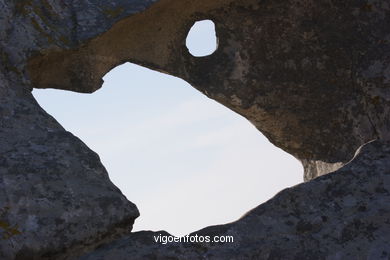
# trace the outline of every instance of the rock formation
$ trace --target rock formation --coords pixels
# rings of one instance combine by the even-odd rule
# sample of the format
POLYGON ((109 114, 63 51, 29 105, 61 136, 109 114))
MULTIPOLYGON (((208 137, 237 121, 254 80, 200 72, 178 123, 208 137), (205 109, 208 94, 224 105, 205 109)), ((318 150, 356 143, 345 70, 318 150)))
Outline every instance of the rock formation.
POLYGON ((0 0, 0 259, 139 259, 158 258, 197 259, 358 259, 388 259, 390 255, 390 149, 389 145, 390 59, 390 4, 385 0, 310 1, 290 0, 282 1, 230 0, 134 0, 120 1, 0 0), (101 88, 103 76, 114 67, 128 61, 182 78, 206 95, 247 118, 276 145, 293 155, 304 164, 306 183, 283 191, 266 203, 256 208, 235 223, 202 229, 199 234, 233 234, 237 242, 230 244, 155 244, 151 232, 129 233, 138 211, 111 182, 97 155, 74 136, 66 131, 36 103, 31 94, 32 88, 53 88, 89 93, 101 88), (219 42, 218 50, 208 57, 192 57, 184 45, 188 31, 195 21, 209 19, 214 21, 219 42))

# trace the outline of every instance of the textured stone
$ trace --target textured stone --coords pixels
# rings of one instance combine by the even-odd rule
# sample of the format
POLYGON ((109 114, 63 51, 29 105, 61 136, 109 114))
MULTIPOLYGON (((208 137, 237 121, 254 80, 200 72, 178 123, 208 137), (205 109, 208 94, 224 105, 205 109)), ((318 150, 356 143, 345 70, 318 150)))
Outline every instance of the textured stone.
POLYGON ((102 1, 97 0, 63 1, 55 0, 0 1, 0 259, 74 259, 84 254, 80 259, 125 259, 166 258, 191 259, 201 258, 222 259, 389 259, 389 191, 390 13, 388 0, 349 0, 345 1, 313 0, 260 1, 256 0, 155 0, 102 1), (236 243, 220 245, 194 244, 162 245, 153 243, 152 232, 129 233, 138 211, 111 182, 97 155, 91 151, 77 138, 67 132, 35 102, 31 94, 32 88, 53 88, 89 93, 101 88, 103 75, 126 60, 182 78, 206 95, 247 118, 277 146, 292 154, 303 163, 307 182, 279 193, 275 198, 251 211, 238 221, 227 225, 207 228, 197 233, 235 236, 236 243), (208 18, 215 22, 219 45, 216 52, 206 57, 192 57, 184 44, 188 32, 194 21, 208 18), (379 141, 368 144, 356 158, 350 162, 359 146, 375 139, 379 141))
POLYGON ((110 182, 106 170, 100 163, 99 157, 85 146, 81 141, 70 133, 65 131, 56 121, 40 108, 32 96, 30 91, 22 89, 0 77, 0 111, 1 117, 0 126, 0 259, 28 259, 33 254, 38 260, 40 256, 54 257, 59 254, 63 254, 71 247, 73 251, 84 250, 90 246, 108 240, 122 233, 130 231, 135 218, 139 215, 137 208, 124 197, 119 190, 110 182))
POLYGON ((76 1, 72 4, 62 1, 0 1, 0 156, 0 259, 22 259, 59 258, 87 250, 91 246, 107 241, 131 230, 134 220, 139 214, 137 208, 123 196, 119 189, 112 184, 105 169, 101 164, 98 156, 76 137, 66 131, 49 115, 39 106, 31 94, 32 86, 25 71, 27 59, 35 53, 49 49, 72 48, 107 29, 120 18, 142 10, 153 1, 133 1, 123 5, 102 1, 76 1), (126 11, 116 12, 117 7, 126 11))

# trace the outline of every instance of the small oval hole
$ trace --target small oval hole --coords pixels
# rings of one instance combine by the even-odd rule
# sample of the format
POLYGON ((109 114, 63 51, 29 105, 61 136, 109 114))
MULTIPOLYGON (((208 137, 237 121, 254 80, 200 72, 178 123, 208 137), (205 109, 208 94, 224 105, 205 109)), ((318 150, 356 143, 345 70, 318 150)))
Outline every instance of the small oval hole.
POLYGON ((203 21, 198 21, 194 23, 187 36, 186 41, 186 45, 191 55, 198 57, 203 57, 208 56, 212 54, 217 50, 218 44, 218 40, 216 35, 215 26, 214 22, 210 20, 201 20, 203 21))

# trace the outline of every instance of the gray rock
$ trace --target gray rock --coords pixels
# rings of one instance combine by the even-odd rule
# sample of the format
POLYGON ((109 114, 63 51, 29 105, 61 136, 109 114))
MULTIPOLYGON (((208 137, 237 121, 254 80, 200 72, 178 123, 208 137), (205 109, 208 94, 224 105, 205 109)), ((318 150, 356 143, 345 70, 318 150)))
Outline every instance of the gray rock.
POLYGON ((48 0, 26 0, 10 1, 0 0, 0 259, 74 259, 82 255, 81 259, 194 259, 199 258, 222 259, 389 259, 389 187, 390 17, 390 6, 387 0, 307 1, 207 0, 139 0, 117 1, 88 0, 72 1, 48 0), (97 155, 64 129, 36 103, 31 94, 32 88, 54 88, 89 93, 101 88, 103 75, 126 60, 182 78, 206 95, 247 118, 277 146, 292 154, 303 163, 307 182, 279 193, 275 198, 251 211, 241 219, 228 225, 206 228, 197 233, 211 235, 233 235, 237 241, 231 244, 177 244, 163 245, 154 243, 151 232, 129 233, 138 211, 111 182, 97 155), (184 44, 188 32, 194 21, 211 18, 215 23, 219 44, 218 50, 210 56, 199 58, 190 55, 184 44), (368 144, 356 158, 351 161, 360 146, 375 139, 379 141, 368 144))
POLYGON ((119 234, 129 232, 135 219, 139 214, 136 206, 126 200, 120 191, 111 182, 104 167, 100 163, 99 157, 85 146, 80 140, 64 130, 55 120, 48 115, 36 104, 29 91, 24 93, 18 93, 8 86, 6 81, 0 80, 1 103, 0 108, 1 117, 0 148, 0 259, 29 259, 33 254, 38 260, 42 256, 51 257, 65 253, 70 247, 75 252, 79 250, 84 250, 91 245, 112 239, 119 234))
POLYGON ((58 259, 85 251, 91 246, 112 240, 121 234, 130 232, 135 219, 139 214, 137 207, 125 198, 118 188, 112 184, 98 156, 76 137, 64 129, 38 105, 31 94, 32 85, 25 71, 28 57, 36 53, 50 49, 71 48, 106 30, 119 19, 143 10, 154 1, 134 1, 122 4, 103 1, 74 1, 75 5, 62 1, 0 1, 0 138, 0 259, 58 259))

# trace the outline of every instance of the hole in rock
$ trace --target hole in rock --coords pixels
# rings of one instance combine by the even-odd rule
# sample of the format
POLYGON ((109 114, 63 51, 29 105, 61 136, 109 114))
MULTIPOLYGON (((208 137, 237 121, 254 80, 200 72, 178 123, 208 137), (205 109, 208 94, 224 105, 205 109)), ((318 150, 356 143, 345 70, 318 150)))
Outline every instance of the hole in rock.
POLYGON ((198 21, 193 25, 188 34, 186 41, 186 45, 191 55, 197 57, 201 57, 208 56, 214 53, 218 46, 218 41, 215 30, 215 25, 213 21, 209 20, 201 20, 203 21, 198 21))
POLYGON ((80 138, 93 150, 98 153, 109 173, 112 181, 120 188, 127 198, 138 206, 141 215, 135 222, 134 231, 143 230, 166 230, 175 235, 184 235, 207 226, 226 223, 236 220, 249 210, 269 199, 282 189, 296 184, 302 181, 303 172, 302 167, 296 159, 274 146, 244 118, 200 93, 183 80, 128 63, 114 69, 104 77, 105 82, 103 87, 93 94, 82 94, 58 90, 34 90, 33 94, 43 108, 52 115, 68 130, 80 138))

